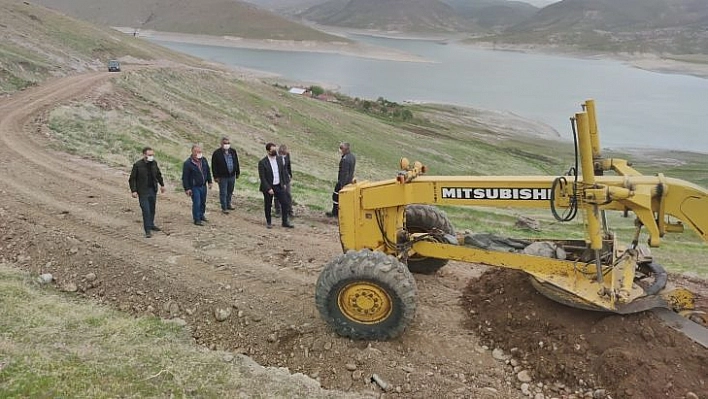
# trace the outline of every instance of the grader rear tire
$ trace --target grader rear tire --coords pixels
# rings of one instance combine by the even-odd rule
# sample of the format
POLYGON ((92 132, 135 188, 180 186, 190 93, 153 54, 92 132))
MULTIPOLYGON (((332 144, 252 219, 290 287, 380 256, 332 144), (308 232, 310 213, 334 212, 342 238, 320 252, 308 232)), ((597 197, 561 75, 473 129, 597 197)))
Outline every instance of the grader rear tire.
MULTIPOLYGON (((441 231, 450 235, 455 235, 454 228, 444 212, 433 206, 416 204, 406 206, 406 219, 405 228, 410 233, 429 233, 435 231, 441 231)), ((448 260, 413 256, 408 259, 408 268, 412 273, 425 274, 433 274, 448 263, 448 260)))
POLYGON ((383 253, 366 249, 359 251, 351 251, 339 256, 327 264, 317 280, 315 297, 316 305, 323 319, 340 335, 354 339, 367 340, 388 340, 401 334, 412 320, 415 313, 417 288, 413 277, 406 267, 394 257, 383 253))

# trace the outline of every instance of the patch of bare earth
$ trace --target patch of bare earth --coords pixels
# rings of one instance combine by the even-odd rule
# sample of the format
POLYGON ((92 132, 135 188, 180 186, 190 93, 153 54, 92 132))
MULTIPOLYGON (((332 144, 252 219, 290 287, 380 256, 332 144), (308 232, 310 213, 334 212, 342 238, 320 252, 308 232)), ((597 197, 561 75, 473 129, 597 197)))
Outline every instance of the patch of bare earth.
MULTIPOLYGON (((598 398, 703 398, 708 397, 708 375, 705 368, 708 363, 708 350, 663 324, 655 315, 649 312, 629 315, 620 315, 580 310, 561 305, 544 297, 533 288, 526 274, 507 270, 491 270, 469 284, 465 291, 463 302, 469 316, 467 323, 471 330, 477 333, 487 345, 501 348, 512 353, 514 359, 535 381, 548 385, 548 390, 565 397, 576 392, 598 398)), ((705 281, 702 288, 705 293, 705 281)))

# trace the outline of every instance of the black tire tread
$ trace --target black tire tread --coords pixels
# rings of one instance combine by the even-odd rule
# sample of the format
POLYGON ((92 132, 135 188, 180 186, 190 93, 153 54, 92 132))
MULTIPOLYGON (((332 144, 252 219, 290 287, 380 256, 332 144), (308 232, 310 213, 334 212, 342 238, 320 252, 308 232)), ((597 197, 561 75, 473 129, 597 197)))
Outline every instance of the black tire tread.
POLYGON ((323 319, 340 335, 354 339, 365 340, 388 340, 396 337, 404 331, 413 319, 415 314, 417 289, 414 278, 407 268, 394 257, 381 252, 366 249, 358 251, 351 250, 339 256, 328 263, 320 274, 316 285, 315 300, 318 310, 323 319), (377 324, 358 324, 348 319, 339 311, 337 301, 338 293, 334 291, 346 281, 366 280, 374 282, 378 285, 386 288, 388 295, 392 298, 394 309, 392 314, 385 320, 377 324))
MULTIPOLYGON (((450 235, 455 235, 455 229, 445 213, 436 207, 428 205, 418 204, 413 204, 406 207, 406 229, 410 232, 416 233, 429 232, 434 229, 438 229, 450 235)), ((423 274, 434 274, 448 263, 448 260, 432 258, 408 258, 408 268, 412 273, 423 274)))

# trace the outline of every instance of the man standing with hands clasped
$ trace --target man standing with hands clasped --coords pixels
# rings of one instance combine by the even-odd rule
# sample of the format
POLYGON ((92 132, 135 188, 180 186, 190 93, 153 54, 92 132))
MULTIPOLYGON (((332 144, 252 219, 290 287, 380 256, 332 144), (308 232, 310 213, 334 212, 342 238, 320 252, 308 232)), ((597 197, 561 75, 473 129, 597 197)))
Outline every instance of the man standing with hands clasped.
POLYGON ((159 227, 155 226, 154 222, 156 207, 157 185, 160 184, 160 192, 164 194, 165 190, 164 181, 157 163, 154 159, 154 150, 148 146, 142 149, 143 158, 134 163, 129 179, 129 184, 131 192, 133 198, 138 198, 142 212, 143 224, 146 239, 152 237, 152 231, 161 231, 159 227))
POLYGON ((230 139, 224 136, 221 141, 221 147, 213 152, 211 166, 214 180, 219 184, 219 196, 222 213, 228 214, 230 210, 235 210, 231 203, 235 185, 235 180, 240 176, 240 167, 237 153, 230 145, 230 139))
POLYGON ((212 187, 212 177, 208 162, 204 159, 201 146, 194 144, 191 149, 191 155, 183 164, 182 182, 186 195, 191 197, 192 201, 192 213, 194 224, 202 227, 207 220, 205 215, 207 192, 207 185, 210 190, 212 187))
POLYGON ((352 182, 354 178, 356 159, 353 153, 351 153, 350 144, 346 142, 341 142, 339 148, 339 152, 341 156, 339 164, 338 179, 333 191, 332 198, 333 203, 331 212, 326 212, 326 216, 331 217, 338 217, 339 207, 339 190, 352 182))
MULTIPOLYGON (((289 180, 281 157, 277 155, 276 145, 273 143, 267 143, 265 147, 268 155, 258 162, 258 169, 260 181, 260 190, 263 194, 264 198, 264 210, 268 229, 272 228, 271 217, 271 207, 274 196, 278 198, 284 211, 290 209, 290 205, 286 191, 289 180)), ((288 211, 281 212, 282 218, 282 226, 288 228, 293 228, 294 226, 288 222, 288 211)))

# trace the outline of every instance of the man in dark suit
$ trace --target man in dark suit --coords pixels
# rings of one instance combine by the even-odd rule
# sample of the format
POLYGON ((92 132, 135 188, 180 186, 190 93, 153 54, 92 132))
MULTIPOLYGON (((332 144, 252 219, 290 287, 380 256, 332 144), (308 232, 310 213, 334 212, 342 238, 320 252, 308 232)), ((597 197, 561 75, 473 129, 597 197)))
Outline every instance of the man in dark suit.
POLYGON ((339 193, 340 189, 353 182, 356 163, 356 157, 351 151, 350 144, 346 142, 341 142, 339 149, 341 156, 339 164, 338 179, 333 191, 332 198, 333 205, 331 212, 326 212, 327 217, 338 217, 339 207, 339 193))
POLYGON ((230 146, 230 139, 224 136, 221 141, 221 147, 213 152, 211 164, 213 178, 219 184, 219 194, 222 213, 227 214, 229 210, 235 210, 231 203, 235 185, 235 180, 240 176, 240 169, 237 152, 230 146))
MULTIPOLYGON (((265 147, 268 155, 258 162, 258 169, 260 181, 260 190, 263 194, 264 198, 264 208, 267 225, 267 229, 272 227, 271 218, 271 205, 273 201, 273 196, 277 197, 284 209, 289 209, 290 205, 286 193, 286 189, 289 182, 289 178, 285 169, 282 158, 277 155, 276 145, 273 143, 267 143, 265 147)), ((288 222, 288 212, 281 212, 282 218, 282 226, 288 228, 293 228, 294 226, 288 222)))
MULTIPOLYGON (((286 194, 288 198, 290 205, 289 209, 284 210, 288 213, 289 217, 293 217, 292 200, 291 190, 292 184, 292 169, 290 155, 288 147, 284 144, 281 144, 278 149, 278 154, 281 158, 283 163, 287 180, 286 194)), ((281 208, 280 202, 276 196, 274 202, 275 215, 276 217, 280 216, 282 206, 281 208)))
POLYGON ((157 187, 159 183, 161 193, 165 194, 165 188, 163 178, 160 170, 154 158, 154 150, 148 146, 142 149, 143 158, 134 163, 129 179, 129 184, 133 198, 138 198, 142 213, 144 230, 146 239, 152 237, 152 231, 161 231, 154 223, 156 204, 157 187))

